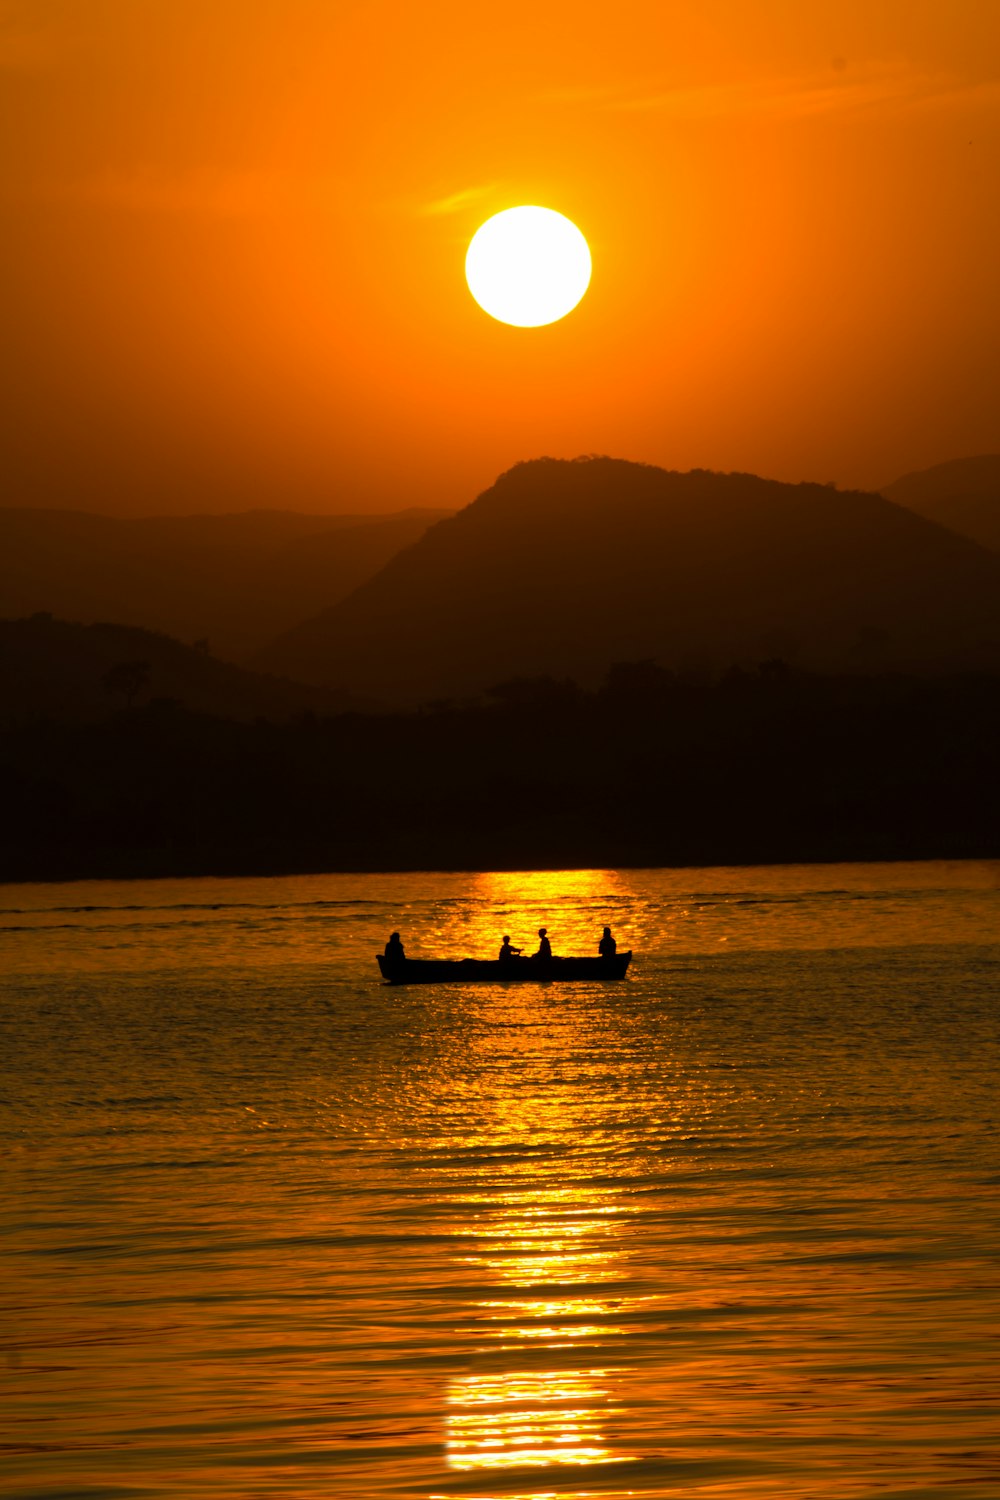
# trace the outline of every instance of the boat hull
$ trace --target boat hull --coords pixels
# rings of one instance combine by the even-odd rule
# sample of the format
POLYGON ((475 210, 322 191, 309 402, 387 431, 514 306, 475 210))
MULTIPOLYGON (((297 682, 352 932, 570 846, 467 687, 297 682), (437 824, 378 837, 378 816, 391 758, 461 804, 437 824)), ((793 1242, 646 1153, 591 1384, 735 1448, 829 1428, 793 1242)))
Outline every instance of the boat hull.
POLYGON ((515 958, 509 961, 465 959, 461 960, 405 959, 393 962, 382 955, 376 955, 382 976, 391 984, 419 984, 455 982, 487 982, 491 983, 573 981, 614 981, 624 979, 632 956, 630 950, 608 959, 599 957, 554 957, 544 962, 528 957, 515 958))

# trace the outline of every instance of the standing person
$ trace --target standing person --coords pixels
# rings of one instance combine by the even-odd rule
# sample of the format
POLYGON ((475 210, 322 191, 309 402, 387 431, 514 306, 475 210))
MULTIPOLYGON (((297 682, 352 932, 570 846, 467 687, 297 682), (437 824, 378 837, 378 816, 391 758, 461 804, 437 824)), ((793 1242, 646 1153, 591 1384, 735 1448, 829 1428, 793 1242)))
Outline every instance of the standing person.
POLYGON ((509 935, 504 935, 502 941, 502 945, 499 952, 499 961, 502 963, 506 962, 521 954, 522 950, 514 947, 511 944, 509 935))
POLYGON ((599 952, 602 958, 609 959, 616 956, 617 948, 616 942, 612 935, 611 930, 609 926, 604 926, 603 931, 603 935, 599 944, 599 952))
POLYGON ((399 932, 393 932, 385 946, 384 957, 392 963, 398 963, 404 961, 405 957, 404 949, 399 932))
POLYGON ((550 960, 552 956, 551 947, 547 934, 547 928, 544 927, 538 930, 538 934, 540 941, 538 950, 533 957, 544 962, 550 960))

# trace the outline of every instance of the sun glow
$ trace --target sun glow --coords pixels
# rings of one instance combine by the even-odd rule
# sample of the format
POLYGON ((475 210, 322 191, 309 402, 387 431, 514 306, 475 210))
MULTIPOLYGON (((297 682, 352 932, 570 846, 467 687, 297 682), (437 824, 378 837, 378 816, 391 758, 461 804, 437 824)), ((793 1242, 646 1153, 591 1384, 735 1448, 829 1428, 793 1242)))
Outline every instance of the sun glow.
POLYGON ((589 287, 592 266, 589 248, 583 234, 568 218, 550 209, 536 206, 521 206, 502 211, 485 222, 474 235, 466 256, 466 278, 474 300, 493 318, 518 327, 537 327, 560 320, 576 307, 589 287))

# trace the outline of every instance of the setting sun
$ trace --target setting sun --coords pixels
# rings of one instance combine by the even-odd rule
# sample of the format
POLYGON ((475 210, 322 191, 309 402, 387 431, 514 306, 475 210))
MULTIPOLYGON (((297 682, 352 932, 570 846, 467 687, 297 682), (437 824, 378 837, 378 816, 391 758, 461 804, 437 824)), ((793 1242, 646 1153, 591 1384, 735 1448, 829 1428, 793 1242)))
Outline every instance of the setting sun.
POLYGON ((466 256, 466 278, 473 297, 483 310, 499 321, 522 327, 542 326, 560 320, 576 307, 586 292, 591 278, 591 256, 585 237, 568 218, 550 209, 536 206, 520 206, 503 211, 487 220, 473 237, 466 256))

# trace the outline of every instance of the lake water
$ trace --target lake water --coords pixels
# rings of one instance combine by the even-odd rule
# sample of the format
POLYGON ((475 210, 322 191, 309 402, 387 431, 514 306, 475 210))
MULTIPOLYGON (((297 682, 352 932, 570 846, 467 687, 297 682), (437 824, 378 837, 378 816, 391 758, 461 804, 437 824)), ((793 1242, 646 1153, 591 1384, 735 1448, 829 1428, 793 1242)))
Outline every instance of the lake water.
POLYGON ((0 1023, 3 1241, 0 1256, 0 1491, 12 1497, 458 1497, 475 1500, 605 1497, 993 1500, 1000 1494, 1000 1138, 997 1103, 1000 966, 1000 865, 973 863, 547 874, 346 876, 0 887, 0 1023), (504 931, 526 947, 544 922, 557 952, 592 952, 606 920, 636 959, 625 984, 383 987, 373 957, 396 927, 413 955, 493 954, 504 931))

